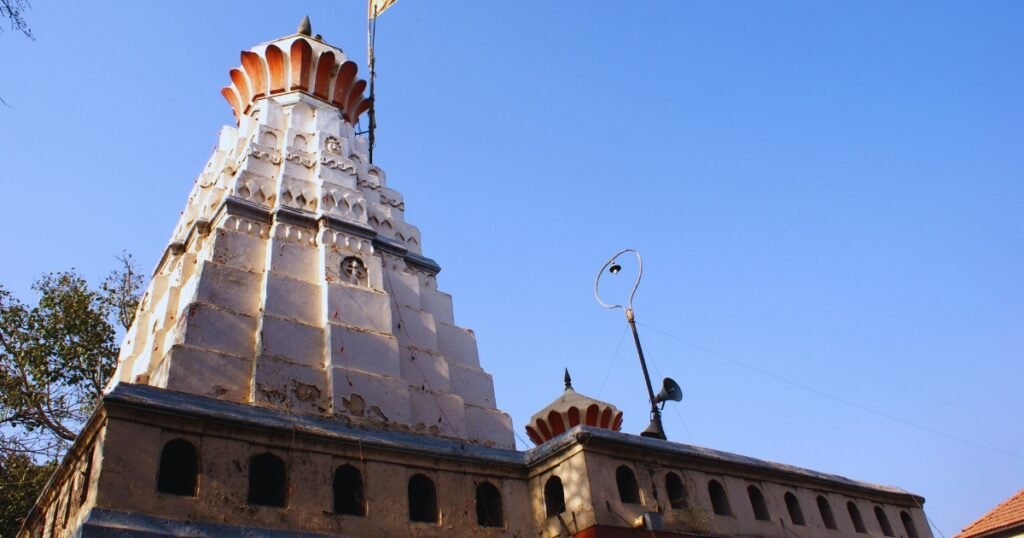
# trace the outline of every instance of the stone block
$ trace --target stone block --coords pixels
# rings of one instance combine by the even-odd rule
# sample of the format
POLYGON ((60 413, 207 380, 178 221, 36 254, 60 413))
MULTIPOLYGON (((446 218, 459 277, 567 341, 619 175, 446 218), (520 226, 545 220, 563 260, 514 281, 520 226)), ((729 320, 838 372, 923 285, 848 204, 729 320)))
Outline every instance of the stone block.
MULTIPOLYGON (((244 157, 240 162, 238 168, 239 171, 251 175, 263 177, 274 177, 278 175, 278 170, 279 164, 273 163, 271 159, 280 161, 280 152, 269 147, 261 148, 262 151, 266 151, 266 155, 262 155, 251 154, 244 157)), ((272 201, 254 199, 255 202, 265 205, 272 205, 272 201)))
POLYGON ((247 271, 256 272, 263 272, 266 264, 266 248, 267 240, 255 235, 218 228, 214 234, 211 251, 211 258, 214 262, 247 271))
POLYGON ((151 320, 156 323, 150 327, 148 327, 151 331, 155 331, 161 328, 161 324, 169 318, 167 316, 174 317, 172 305, 178 297, 177 290, 172 288, 161 295, 154 298, 152 309, 151 320))
POLYGON ((206 242, 205 237, 201 235, 196 237, 193 242, 190 242, 188 248, 196 250, 194 251, 188 251, 180 255, 176 266, 174 279, 171 283, 172 286, 184 287, 186 282, 198 273, 200 257, 197 252, 205 249, 206 242))
POLYGON ((459 396, 450 394, 424 390, 411 386, 409 393, 413 427, 419 431, 466 439, 467 435, 464 401, 459 396))
POLYGON ((245 403, 249 402, 253 367, 252 359, 247 359, 183 345, 174 345, 170 350, 153 376, 151 383, 155 384, 162 379, 166 379, 165 384, 158 385, 171 390, 231 401, 245 403))
POLYGON ((309 325, 321 325, 323 321, 322 312, 321 290, 319 286, 307 282, 286 277, 271 272, 267 274, 266 291, 266 299, 264 305, 264 313, 278 317, 296 320, 309 325))
MULTIPOLYGON (((194 297, 196 302, 214 306, 255 317, 259 313, 262 279, 260 274, 242 270, 213 262, 208 261, 202 263, 198 284, 194 297)), ((181 295, 186 298, 191 295, 181 295)))
POLYGON ((316 163, 316 155, 290 145, 284 153, 284 160, 282 164, 282 174, 286 179, 282 186, 282 202, 290 206, 312 211, 316 211, 316 185, 311 182, 313 171, 305 166, 303 161, 316 163), (291 192, 291 199, 286 195, 291 192), (313 194, 311 198, 306 194, 313 194))
POLYGON ((472 441, 489 446, 511 449, 515 449, 515 443, 511 417, 507 414, 499 410, 472 405, 466 405, 464 413, 468 438, 472 441))
POLYGON ((261 351, 262 355, 286 360, 310 367, 323 368, 325 361, 324 345, 325 341, 323 329, 291 320, 283 319, 266 315, 263 319, 261 334, 261 351))
POLYGON ((134 510, 154 509, 155 499, 154 478, 157 474, 159 455, 159 441, 161 433, 160 428, 124 420, 110 420, 106 427, 106 437, 102 446, 101 470, 96 495, 96 502, 101 506, 115 508, 128 508, 134 510), (139 449, 146 446, 146 450, 139 449))
POLYGON ((175 338, 172 344, 184 344, 197 348, 215 351, 240 357, 250 357, 254 355, 255 345, 256 319, 252 317, 198 303, 194 303, 188 307, 175 329, 175 338))
POLYGON ((417 310, 421 309, 420 293, 419 288, 419 281, 416 276, 404 272, 394 271, 386 269, 387 273, 384 279, 384 283, 385 289, 399 305, 412 307, 417 310))
POLYGON ((144 303, 147 301, 152 305, 154 298, 162 296, 166 291, 169 285, 169 275, 165 273, 153 277, 148 290, 143 299, 144 303))
POLYGON ((342 186, 350 190, 358 190, 357 183, 358 179, 351 169, 347 169, 346 164, 342 163, 340 156, 329 155, 325 155, 326 158, 334 161, 334 166, 329 165, 317 167, 319 180, 333 188, 337 185, 342 186))
POLYGON ((269 260, 269 267, 270 271, 292 278, 311 283, 319 284, 321 278, 320 273, 319 252, 316 246, 283 240, 276 238, 270 242, 271 252, 269 260))
POLYGON ((392 320, 395 324, 394 333, 401 345, 434 352, 439 351, 437 330, 432 314, 405 306, 401 306, 392 320))
POLYGON ((487 408, 496 408, 492 376, 479 368, 468 367, 458 363, 450 363, 447 368, 451 385, 451 392, 457 394, 463 398, 466 403, 487 408))
POLYGON ((298 526, 293 526, 288 530, 295 531, 299 528, 309 528, 316 525, 315 516, 322 514, 333 512, 333 491, 332 487, 333 471, 332 465, 333 459, 331 455, 322 453, 299 450, 290 451, 291 460, 289 468, 289 479, 293 485, 289 499, 289 510, 295 510, 297 516, 305 520, 298 526))
POLYGON ((263 355, 257 361, 255 372, 254 397, 255 403, 276 408, 305 413, 328 413, 330 408, 330 392, 327 387, 326 372, 321 368, 314 368, 282 361, 263 355))
POLYGON ((440 351, 450 363, 456 363, 466 366, 480 368, 478 351, 474 333, 470 330, 443 323, 436 323, 437 335, 440 351))
POLYGON ((334 407, 335 413, 381 422, 394 422, 411 426, 410 399, 409 387, 405 380, 396 377, 386 376, 335 367, 332 371, 334 407))
POLYGON ((200 495, 208 499, 215 499, 227 506, 245 506, 247 502, 248 473, 243 471, 247 468, 252 446, 247 442, 207 434, 202 441, 200 451, 200 463, 202 470, 200 489, 200 495))
POLYGON ((401 363, 401 375, 411 386, 438 392, 452 392, 449 377, 449 371, 448 364, 442 356, 426 351, 406 347, 402 347, 400 351, 401 363))
POLYGON ((330 334, 332 366, 397 377, 401 376, 398 346, 397 340, 393 336, 357 330, 340 325, 330 324, 329 328, 330 334))
POLYGON ((332 323, 338 323, 374 332, 389 334, 392 329, 392 313, 388 294, 377 292, 368 289, 340 284, 328 284, 328 321, 332 323))
MULTIPOLYGON (((181 309, 186 307, 195 300, 200 282, 198 271, 195 276, 181 281, 180 285, 173 287, 168 291, 167 296, 168 300, 166 304, 172 317, 181 314, 181 309)), ((214 303, 208 303, 214 306, 221 307, 214 303)))
POLYGON ((436 323, 444 323, 450 325, 455 325, 453 310, 452 297, 448 294, 425 286, 420 288, 420 293, 421 309, 432 314, 436 323))

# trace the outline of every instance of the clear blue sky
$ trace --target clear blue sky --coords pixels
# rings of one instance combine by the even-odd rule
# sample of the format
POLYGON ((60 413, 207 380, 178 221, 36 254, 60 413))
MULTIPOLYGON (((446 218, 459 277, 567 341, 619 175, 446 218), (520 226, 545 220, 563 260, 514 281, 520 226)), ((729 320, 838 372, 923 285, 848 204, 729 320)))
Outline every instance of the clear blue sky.
MULTIPOLYGON (((454 294, 457 322, 476 330, 484 366, 494 374, 499 405, 510 413, 519 434, 529 416, 560 393, 562 367, 571 369, 577 390, 613 402, 625 411, 625 431, 638 432, 646 426, 645 388, 621 314, 599 309, 591 295, 592 277, 608 255, 627 245, 641 249, 648 269, 635 306, 654 376, 671 375, 682 383, 687 398, 665 414, 669 438, 905 488, 927 498, 926 511, 947 537, 1024 485, 1024 430, 1021 426, 1024 326, 1024 4, 1017 2, 583 2, 400 1, 380 19, 378 38, 379 163, 407 200, 407 219, 421 227, 425 253, 441 263, 440 287, 454 294), (1014 454, 991 451, 900 423, 780 381, 772 375, 937 431, 1014 454), (771 375, 738 366, 722 354, 771 375)), ((365 62, 365 6, 361 1, 77 2, 34 1, 28 17, 38 40, 0 34, 0 94, 11 108, 0 107, 0 181, 6 201, 0 216, 0 282, 28 300, 30 282, 44 271, 74 267, 97 281, 125 248, 148 269, 155 264, 221 126, 234 121, 219 93, 242 49, 292 32, 303 14, 311 15, 315 32, 365 62)))

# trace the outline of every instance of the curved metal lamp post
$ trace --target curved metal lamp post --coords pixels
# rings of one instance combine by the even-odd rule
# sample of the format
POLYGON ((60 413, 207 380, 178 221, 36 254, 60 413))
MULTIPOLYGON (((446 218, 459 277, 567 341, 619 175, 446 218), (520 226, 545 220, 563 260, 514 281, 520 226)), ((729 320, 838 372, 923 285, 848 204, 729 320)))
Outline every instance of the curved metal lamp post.
POLYGON ((602 266, 595 280, 594 289, 595 297, 600 305, 608 309, 623 308, 632 333, 648 391, 651 405, 651 423, 641 434, 642 436, 662 439, 666 439, 662 423, 660 410, 657 404, 659 399, 655 396, 635 323, 635 315, 632 307, 632 303, 642 276, 643 264, 641 256, 635 249, 627 248, 617 253, 602 266), (627 253, 632 253, 636 257, 638 264, 638 271, 636 279, 626 305, 605 303, 601 298, 599 292, 599 283, 606 270, 611 274, 618 274, 622 268, 616 261, 618 257, 627 253))

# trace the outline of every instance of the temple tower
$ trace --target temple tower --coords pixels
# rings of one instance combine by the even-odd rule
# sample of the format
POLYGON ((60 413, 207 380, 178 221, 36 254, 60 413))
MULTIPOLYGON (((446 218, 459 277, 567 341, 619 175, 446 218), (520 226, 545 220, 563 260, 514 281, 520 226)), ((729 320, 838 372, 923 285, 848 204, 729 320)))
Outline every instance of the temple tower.
POLYGON ((388 187, 384 171, 367 161, 367 140, 356 132, 356 124, 369 105, 356 66, 342 51, 312 36, 304 20, 297 33, 241 52, 241 66, 230 70, 230 84, 222 90, 239 123, 222 130, 217 148, 199 176, 125 340, 111 390, 120 382, 135 383, 241 403, 456 438, 488 446, 514 448, 510 417, 496 408, 492 379, 481 367, 473 332, 455 325, 451 297, 437 289, 438 264, 422 255, 419 229, 406 222, 403 195, 388 187))
POLYGON ((930 537, 922 498, 902 490, 721 451, 620 432, 623 414, 613 405, 576 392, 566 371, 564 392, 532 417, 525 430, 537 447, 515 451, 509 417, 495 407, 492 378, 480 368, 473 332, 454 325, 451 297, 435 289, 439 265, 421 254, 420 233, 404 220, 404 201, 367 157, 367 144, 355 127, 368 105, 356 68, 341 51, 312 36, 307 22, 296 34, 246 50, 223 92, 239 123, 222 131, 217 149, 199 177, 125 338, 115 378, 28 514, 19 538, 196 537, 460 536, 610 538, 628 536, 679 538, 710 536, 793 538, 884 536, 930 537))

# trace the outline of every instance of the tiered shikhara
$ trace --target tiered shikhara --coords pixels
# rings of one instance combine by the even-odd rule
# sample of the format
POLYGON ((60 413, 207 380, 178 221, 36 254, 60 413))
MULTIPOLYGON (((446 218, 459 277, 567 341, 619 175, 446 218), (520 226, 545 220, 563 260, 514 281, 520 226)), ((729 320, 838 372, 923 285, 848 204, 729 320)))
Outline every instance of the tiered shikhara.
POLYGON ((489 446, 514 447, 510 417, 495 408, 492 378, 480 368, 473 332, 455 326, 450 296, 435 289, 438 264, 420 254, 420 232, 405 221, 402 194, 387 187, 383 170, 368 162, 366 139, 356 134, 355 124, 371 102, 363 96, 366 84, 342 51, 308 35, 307 29, 241 53, 241 67, 230 70, 231 85, 222 90, 239 121, 237 128, 224 128, 218 147, 197 182, 125 340, 114 383, 138 383, 220 399, 375 424, 382 427, 435 433, 489 446))

